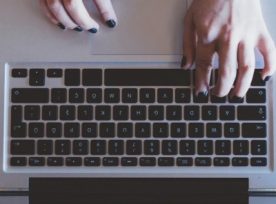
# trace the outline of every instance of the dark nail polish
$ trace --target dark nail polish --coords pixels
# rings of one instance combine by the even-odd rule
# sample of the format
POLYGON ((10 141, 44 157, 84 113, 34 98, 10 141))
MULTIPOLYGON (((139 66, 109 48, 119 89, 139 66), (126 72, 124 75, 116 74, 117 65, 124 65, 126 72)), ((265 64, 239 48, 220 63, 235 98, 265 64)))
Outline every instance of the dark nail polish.
POLYGON ((187 59, 184 55, 181 62, 181 66, 182 68, 186 66, 187 60, 187 59))
POLYGON ((74 30, 78 32, 82 32, 84 30, 82 28, 78 26, 79 27, 74 28, 73 30, 74 30))
POLYGON ((67 29, 66 28, 62 23, 58 23, 57 26, 63 30, 67 29))
POLYGON ((94 34, 98 32, 99 31, 95 28, 91 28, 93 29, 90 29, 87 31, 94 34))
POLYGON ((198 95, 198 97, 207 97, 209 93, 208 91, 204 92, 200 92, 198 95))
POLYGON ((114 28, 116 26, 116 22, 115 21, 111 19, 111 20, 106 21, 106 23, 110 28, 114 28))
POLYGON ((268 82, 271 78, 271 76, 267 76, 264 80, 266 82, 268 82))

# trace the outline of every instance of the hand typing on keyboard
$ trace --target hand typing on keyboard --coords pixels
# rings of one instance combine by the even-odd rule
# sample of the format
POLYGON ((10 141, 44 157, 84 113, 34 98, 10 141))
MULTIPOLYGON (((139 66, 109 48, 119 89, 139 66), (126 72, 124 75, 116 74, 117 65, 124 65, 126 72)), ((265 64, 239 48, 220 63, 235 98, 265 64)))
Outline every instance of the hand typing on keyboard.
MULTIPOLYGON (((99 29, 99 24, 95 20, 91 18, 82 0, 40 0, 43 9, 46 15, 50 20, 52 22, 58 26, 62 29, 72 29, 79 32, 83 31, 83 29, 88 31, 91 33, 96 33, 99 29)), ((117 18, 112 5, 111 0, 94 0, 94 1, 107 25, 112 28, 116 26, 117 18)))
POLYGON ((185 18, 184 51, 184 56, 182 62, 182 66, 187 69, 192 66, 195 60, 196 66, 196 92, 200 95, 206 95, 209 91, 209 85, 211 73, 213 55, 217 52, 219 56, 219 67, 218 80, 215 86, 211 91, 213 95, 223 97, 229 94, 234 98, 243 98, 246 94, 250 86, 254 74, 255 64, 255 56, 254 49, 257 47, 264 57, 265 66, 260 76, 264 81, 268 81, 275 71, 276 67, 276 54, 275 45, 272 39, 264 21, 259 0, 245 0, 241 1, 233 0, 194 0, 185 18))

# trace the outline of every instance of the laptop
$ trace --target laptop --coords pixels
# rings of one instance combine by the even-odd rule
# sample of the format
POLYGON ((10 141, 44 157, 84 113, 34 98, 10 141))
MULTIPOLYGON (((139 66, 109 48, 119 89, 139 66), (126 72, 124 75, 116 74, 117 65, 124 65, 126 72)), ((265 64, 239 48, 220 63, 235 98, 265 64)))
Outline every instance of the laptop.
MULTIPOLYGON (((39 8, 39 2, 35 0, 11 1, 0 1, 0 67, 1 88, 0 125, 2 132, 0 139, 0 190, 20 192, 29 190, 29 179, 35 178, 198 178, 248 179, 249 192, 276 192, 275 149, 275 128, 276 88, 275 79, 264 85, 258 77, 258 68, 262 68, 262 56, 256 63, 256 73, 250 90, 243 101, 232 101, 227 97, 219 100, 210 96, 199 98, 193 95, 194 70, 185 71, 180 69, 184 14, 191 2, 184 0, 121 0, 113 2, 119 18, 119 25, 113 30, 104 26, 91 1, 84 1, 92 14, 102 24, 99 33, 94 35, 85 32, 63 31, 49 23, 39 8)), ((273 9, 276 4, 273 0, 263 0, 262 4, 267 22, 276 41, 276 30, 271 20, 276 17, 273 9)), ((217 81, 216 72, 214 68, 211 86, 217 81)))

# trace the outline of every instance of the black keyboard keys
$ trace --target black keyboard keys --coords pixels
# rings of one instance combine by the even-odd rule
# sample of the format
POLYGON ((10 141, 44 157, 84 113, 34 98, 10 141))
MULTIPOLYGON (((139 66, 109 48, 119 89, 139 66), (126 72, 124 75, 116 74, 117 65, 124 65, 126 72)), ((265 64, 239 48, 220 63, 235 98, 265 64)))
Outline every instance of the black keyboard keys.
POLYGON ((48 103, 49 101, 49 89, 45 88, 15 88, 11 90, 12 97, 11 95, 11 101, 14 103, 36 103, 34 104, 41 103, 48 103))
POLYGON ((104 121, 111 120, 111 107, 109 106, 96 106, 96 110, 95 112, 96 116, 96 120, 99 121, 104 121))
POLYGON ((61 69, 48 69, 47 72, 47 77, 52 78, 61 78, 63 75, 63 70, 61 69))
POLYGON ((119 103, 120 101, 120 90, 118 89, 113 89, 109 88, 111 89, 105 89, 104 95, 105 103, 119 103))
POLYGON ((87 89, 87 102, 90 103, 101 103, 102 101, 102 89, 87 89))
POLYGON ((43 69, 30 69, 30 73, 29 82, 30 86, 44 86, 45 84, 45 70, 43 69))
POLYGON ((144 143, 144 154, 147 155, 158 155, 160 152, 160 141, 156 140, 145 140, 144 143))
POLYGON ((25 106, 24 110, 25 120, 28 120, 33 121, 40 120, 40 106, 25 106))
POLYGON ((12 72, 12 77, 17 78, 26 78, 27 76, 27 69, 13 69, 12 72))
POLYGON ((158 96, 157 94, 158 99, 158 103, 172 103, 173 101, 173 90, 171 89, 158 89, 158 96))
POLYGON ((184 116, 185 120, 194 121, 199 120, 200 118, 199 114, 200 114, 199 106, 185 106, 184 111, 184 116))
POLYGON ((262 103, 266 103, 266 89, 250 89, 247 94, 246 100, 247 98, 247 103, 258 103, 258 104, 262 103))
POLYGON ((266 123, 246 123, 242 124, 242 137, 247 138, 266 138, 267 136, 267 127, 266 123))
POLYGON ((136 89, 123 89, 122 92, 122 102, 125 103, 137 103, 138 99, 138 90, 136 89))
POLYGON ((255 141, 251 141, 251 154, 254 155, 266 155, 267 153, 267 142, 263 140, 253 140, 255 141))
POLYGON ((63 120, 67 121, 70 120, 75 120, 76 116, 76 110, 75 106, 61 106, 60 109, 60 119, 63 120))
POLYGON ((108 153, 111 155, 123 155, 124 153, 124 141, 122 140, 110 140, 108 144, 108 153))
POLYGON ((65 72, 65 86, 80 86, 80 69, 66 69, 65 72))
POLYGON ((103 77, 102 70, 100 69, 84 69, 82 72, 82 77, 83 85, 86 86, 100 86, 102 85, 103 77))
POLYGON ((164 118, 164 107, 162 106, 149 106, 148 113, 149 111, 149 120, 154 120, 152 121, 157 120, 155 121, 163 120, 164 118))
POLYGON ((267 116, 267 108, 264 106, 239 106, 238 109, 238 120, 247 121, 260 120, 266 120, 267 116))
POLYGON ((114 106, 113 109, 113 119, 117 121, 124 121, 129 119, 129 107, 127 106, 114 106))
POLYGON ((56 89, 52 89, 51 92, 51 99, 52 103, 66 103, 67 101, 67 90, 62 88, 54 88, 56 89))
POLYGON ((73 88, 69 90, 69 102, 72 103, 84 103, 84 89, 77 89, 73 88))
POLYGON ((12 140, 10 146, 10 151, 12 155, 31 155, 35 154, 35 141, 33 140, 12 140))
POLYGON ((233 151, 234 155, 248 155, 249 153, 249 142, 245 140, 237 140, 233 142, 233 151))
POLYGON ((143 103, 154 103, 155 101, 155 89, 140 89, 140 102, 143 103))

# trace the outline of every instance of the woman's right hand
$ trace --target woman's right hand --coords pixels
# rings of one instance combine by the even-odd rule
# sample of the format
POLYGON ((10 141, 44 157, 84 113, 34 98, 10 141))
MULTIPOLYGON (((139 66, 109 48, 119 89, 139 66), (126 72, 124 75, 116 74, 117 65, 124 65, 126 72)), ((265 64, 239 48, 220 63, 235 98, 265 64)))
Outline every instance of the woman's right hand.
MULTIPOLYGON (((92 33, 97 33, 99 29, 99 24, 93 19, 92 19, 84 5, 83 0, 40 0, 43 9, 46 15, 50 21, 58 26, 62 29, 71 29, 80 32, 86 30, 92 33)), ((117 19, 111 0, 93 0, 99 10, 103 18, 107 25, 112 28, 116 26, 117 22, 117 19)))

